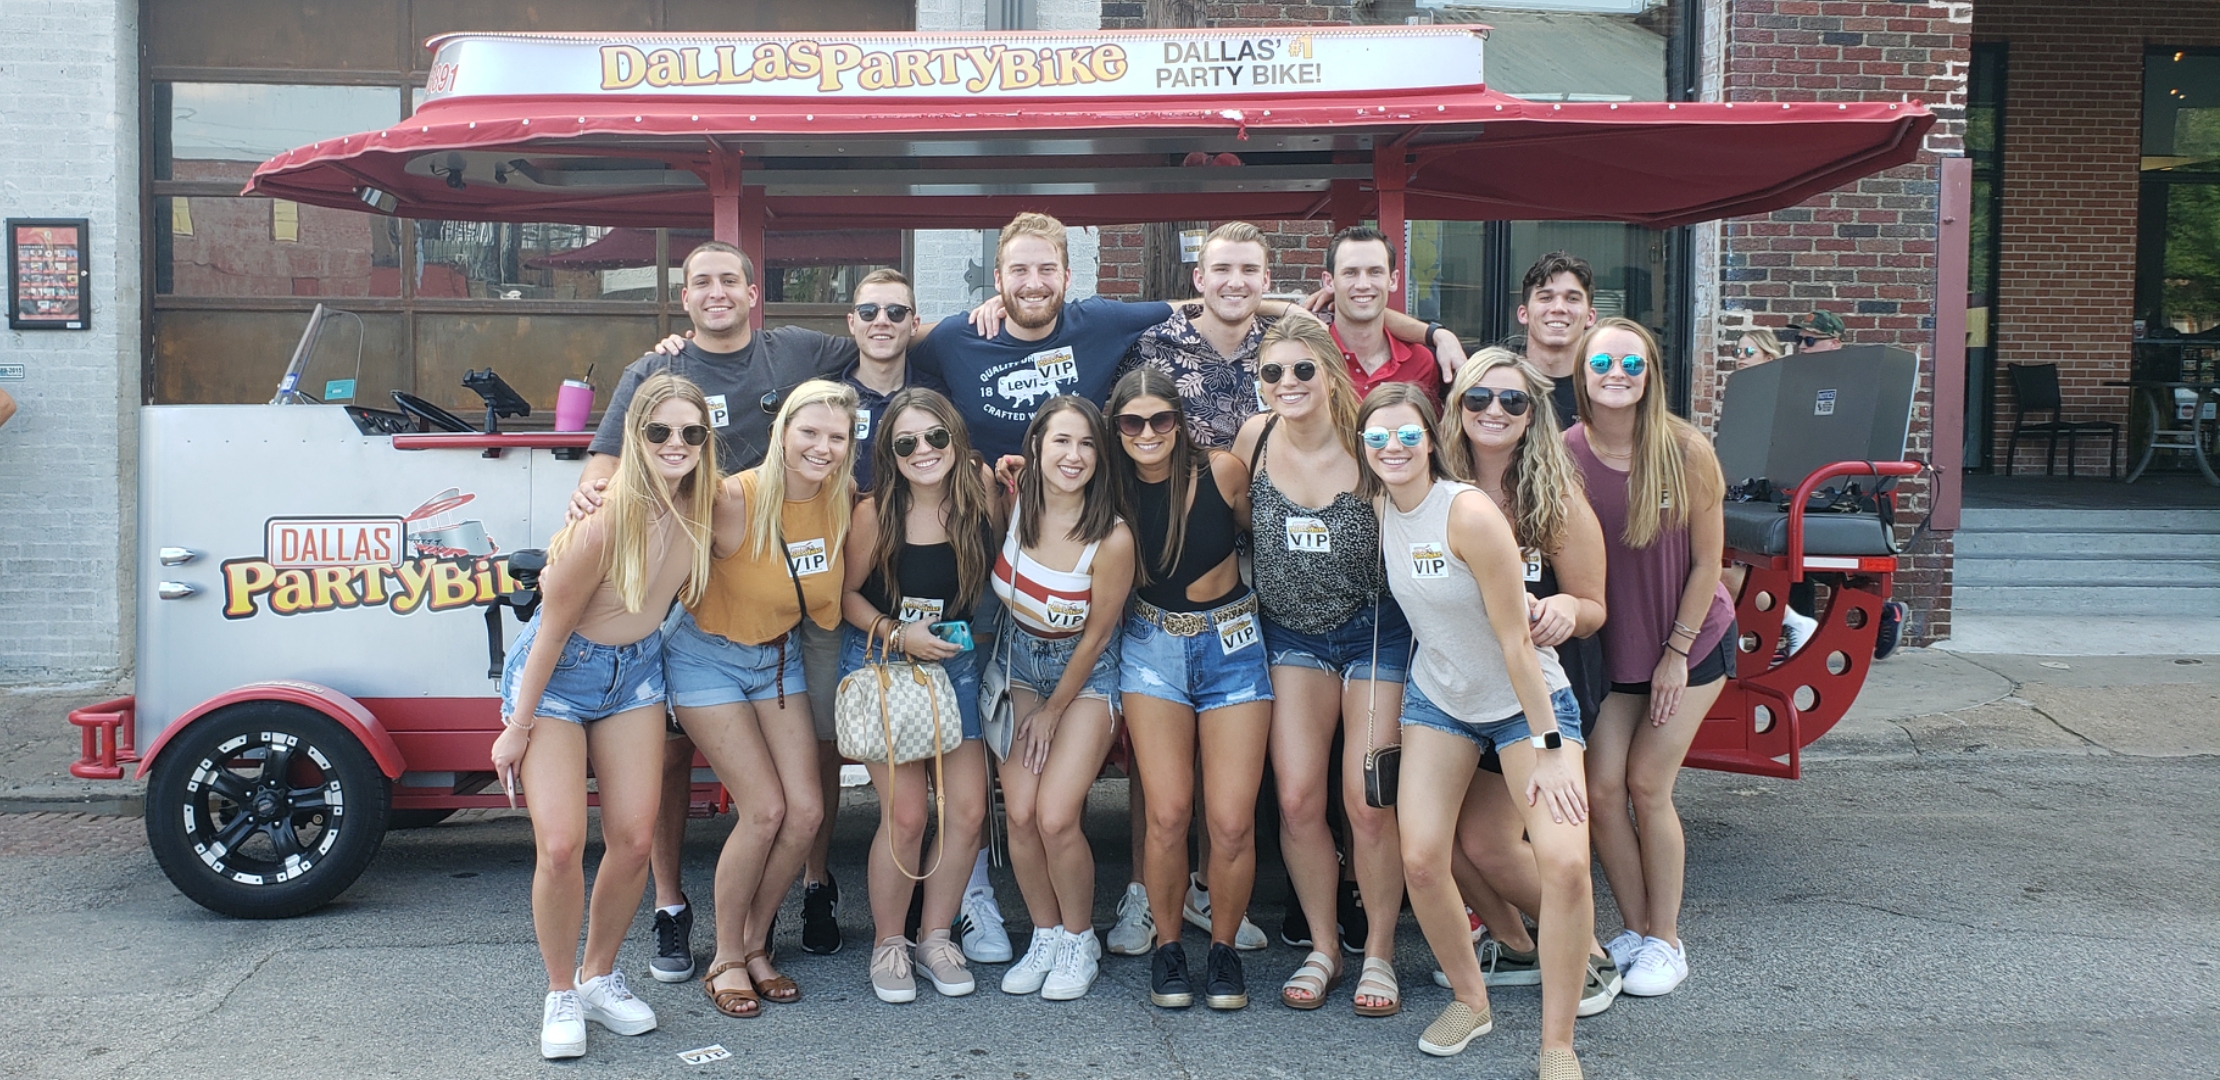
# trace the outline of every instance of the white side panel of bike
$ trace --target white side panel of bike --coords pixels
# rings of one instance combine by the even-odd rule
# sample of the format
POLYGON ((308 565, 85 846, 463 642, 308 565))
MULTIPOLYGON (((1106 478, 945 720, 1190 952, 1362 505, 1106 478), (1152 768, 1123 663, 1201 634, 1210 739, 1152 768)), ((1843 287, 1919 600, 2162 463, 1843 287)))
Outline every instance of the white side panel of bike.
MULTIPOLYGON (((295 679, 323 684, 353 697, 493 697, 484 613, 496 592, 516 587, 506 576, 506 559, 515 550, 543 546, 558 527, 581 466, 543 451, 509 450, 496 459, 468 449, 397 451, 385 435, 363 435, 339 406, 156 406, 141 409, 137 694, 138 745, 146 746, 178 715, 224 690, 258 680, 295 679), (163 565, 163 553, 192 552, 184 563, 163 565)), ((512 642, 519 627, 505 616, 503 637, 512 642)))

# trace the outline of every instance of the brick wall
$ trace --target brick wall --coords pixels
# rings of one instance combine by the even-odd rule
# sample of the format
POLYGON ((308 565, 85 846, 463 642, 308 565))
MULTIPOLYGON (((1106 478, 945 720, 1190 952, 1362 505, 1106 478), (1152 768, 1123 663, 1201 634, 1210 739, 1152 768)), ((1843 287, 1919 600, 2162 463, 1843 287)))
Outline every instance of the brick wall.
MULTIPOLYGON (((1327 221, 1257 221, 1271 242, 1271 271, 1275 291, 1309 290, 1323 271, 1324 251, 1332 229, 1327 221)), ((1311 3, 1250 3, 1207 0, 1201 4, 1205 25, 1216 28, 1309 25, 1348 25, 1351 21, 1351 4, 1346 0, 1311 3)), ((1102 295, 1125 299, 1142 298, 1144 282, 1142 230, 1138 227, 1102 228, 1096 289, 1102 295)), ((1101 26, 1105 29, 1143 29, 1146 3, 1106 0, 1101 5, 1101 26)), ((1221 222, 1208 222, 1206 228, 1221 222)))
MULTIPOLYGON (((2059 0, 1984 0, 1976 7, 1975 38, 2008 43, 2003 197, 1996 327, 1999 377, 1995 433, 1999 465, 2011 424, 2013 399, 2004 363, 2058 363, 2066 416, 2126 420, 2126 392, 2100 382, 2127 377, 2131 364, 2144 52, 2145 46, 2220 46, 2220 4, 2146 0, 2114 0, 2098 15, 2090 5, 2059 0)), ((2017 467, 2042 467, 2043 443, 2023 441, 2017 467)), ((2099 467, 2103 448, 2083 439, 2083 463, 2099 467)))
POLYGON ((129 664, 140 324, 137 5, 100 0, 30 0, 7 3, 0 43, 0 217, 90 218, 90 330, 0 333, 0 364, 22 364, 27 377, 0 383, 18 401, 20 413, 0 431, 0 684, 79 684, 111 680, 129 664))
MULTIPOLYGON (((1721 314, 1717 350, 1698 359, 1693 397, 1699 419, 1712 421, 1727 348, 1742 325, 1780 327, 1796 316, 1821 307, 1842 315, 1851 342, 1889 344, 1919 354, 1924 374, 1914 407, 1911 454, 1926 457, 1932 428, 1932 381, 1939 156, 1961 154, 1966 66, 1970 56, 1973 4, 1936 2, 1882 3, 1853 0, 1736 0, 1727 6, 1723 39, 1712 43, 1722 57, 1721 95, 1729 101, 1923 101, 1941 117, 1918 160, 1786 211, 1727 221, 1720 232, 1721 314)), ((1951 536, 1932 533, 1905 561, 1896 594, 1915 608, 1909 636, 1919 644, 1948 635, 1951 536)), ((1908 484, 1902 506, 1904 535, 1926 510, 1925 484, 1908 484)))

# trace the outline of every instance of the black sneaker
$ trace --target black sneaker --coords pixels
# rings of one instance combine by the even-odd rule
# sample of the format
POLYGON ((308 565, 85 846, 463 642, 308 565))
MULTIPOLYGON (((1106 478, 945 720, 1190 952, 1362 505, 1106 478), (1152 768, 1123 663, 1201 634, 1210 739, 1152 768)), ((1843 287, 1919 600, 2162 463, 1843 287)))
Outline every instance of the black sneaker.
POLYGON ((801 936, 804 952, 827 956, 839 952, 843 943, 837 917, 839 898, 837 883, 829 876, 825 882, 806 885, 802 902, 803 927, 801 936))
POLYGON ((657 955, 651 960, 650 971, 653 978, 660 982, 673 983, 688 981, 694 975, 695 963, 690 947, 690 938, 693 925, 693 911, 689 903, 675 916, 659 909, 654 914, 654 925, 657 942, 657 955))
POLYGON ((1205 989, 1205 1003, 1212 1009, 1229 1010, 1245 1008, 1248 1002, 1242 963, 1234 948, 1214 942, 1207 953, 1205 989))
POLYGON ((1359 955, 1363 953, 1368 931, 1368 916, 1362 904, 1357 884, 1353 881, 1343 880, 1339 885, 1337 913, 1341 946, 1344 952, 1350 955, 1359 955))
POLYGON ((1890 599, 1882 605, 1874 653, 1874 660, 1886 660, 1896 649, 1900 641, 1903 624, 1908 615, 1908 607, 1901 602, 1890 599))
POLYGON ((1294 948, 1309 949, 1313 943, 1311 932, 1306 918, 1299 904, 1294 903, 1291 897, 1280 927, 1280 938, 1285 945, 1294 948))
POLYGON ((1150 1000, 1153 1005, 1166 1008, 1184 1008, 1193 1005, 1193 993, 1183 948, 1179 942, 1174 941, 1156 948, 1152 963, 1150 1000))

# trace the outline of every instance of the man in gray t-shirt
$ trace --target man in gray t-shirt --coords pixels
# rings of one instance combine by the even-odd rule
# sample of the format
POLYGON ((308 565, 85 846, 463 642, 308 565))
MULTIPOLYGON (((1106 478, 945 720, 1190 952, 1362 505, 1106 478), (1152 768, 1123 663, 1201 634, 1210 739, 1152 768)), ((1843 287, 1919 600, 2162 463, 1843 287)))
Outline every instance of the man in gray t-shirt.
POLYGON ((688 378, 702 388, 710 409, 710 425, 717 435, 719 467, 728 474, 757 466, 766 457, 769 427, 786 394, 812 377, 834 379, 857 358, 857 345, 851 337, 834 337, 804 327, 785 326, 750 332, 744 316, 738 321, 742 344, 734 351, 717 352, 699 329, 675 357, 649 352, 626 367, 588 451, 613 458, 621 451, 624 416, 636 387, 646 378, 665 371, 688 378))

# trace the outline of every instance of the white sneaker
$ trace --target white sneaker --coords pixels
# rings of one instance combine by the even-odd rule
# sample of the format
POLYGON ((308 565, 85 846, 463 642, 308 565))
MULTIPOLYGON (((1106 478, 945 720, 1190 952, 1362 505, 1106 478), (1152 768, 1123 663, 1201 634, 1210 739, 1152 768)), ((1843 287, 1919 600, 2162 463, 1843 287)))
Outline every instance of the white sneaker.
POLYGON ((1624 976, 1622 992, 1634 996, 1660 996, 1671 992, 1688 976, 1688 969, 1684 948, 1677 948, 1656 937, 1647 937, 1632 966, 1624 976))
POLYGON ((1792 609, 1786 609, 1783 613, 1783 628, 1782 633, 1786 652, 1792 656, 1810 641, 1817 628, 1817 620, 1792 609))
POLYGON ((1641 950, 1644 940, 1643 936, 1629 929, 1623 929, 1620 933, 1604 945, 1605 949, 1622 976, 1632 966, 1641 950))
POLYGON ((962 951, 967 960, 977 963, 1007 963, 1013 959, 1014 951, 992 888, 968 891, 964 897, 955 927, 960 937, 962 951))
POLYGON ((1118 905, 1118 920, 1107 936, 1107 950, 1114 954, 1130 956, 1150 955, 1155 945, 1155 927, 1145 886, 1130 882, 1118 905))
POLYGON ((541 1038, 541 1054, 547 1059, 582 1057, 586 1050, 587 1032, 581 1003, 576 990, 551 991, 546 996, 543 1009, 543 1026, 541 1038))
POLYGON ((1091 930, 1084 934, 1061 933, 1052 969, 1040 989, 1043 1000, 1058 1001, 1072 1000, 1085 996, 1099 973, 1099 943, 1091 930))
POLYGON ((1035 928, 1027 951, 1019 961, 1007 970, 1001 982, 1001 990, 1008 994, 1027 995, 1039 992, 1051 969, 1057 963, 1059 943, 1064 935, 1061 928, 1035 928))
MULTIPOLYGON (((1190 873, 1190 884, 1183 908, 1183 917, 1190 924, 1208 933, 1211 929, 1212 916, 1210 895, 1195 873, 1190 873)), ((1244 916, 1236 934, 1235 948, 1244 951, 1256 951, 1266 947, 1268 940, 1264 932, 1244 916)))
MULTIPOLYGON (((652 1008, 631 993, 620 971, 613 970, 606 975, 589 980, 580 978, 576 983, 576 993, 582 1006, 584 1018, 599 1024, 613 1033, 623 1035, 638 1035, 656 1029, 657 1018, 652 1008)), ((582 969, 573 976, 582 975, 582 969)))

